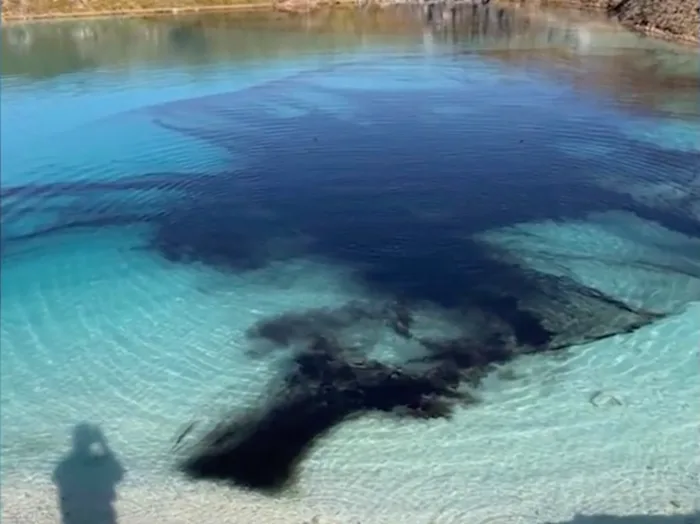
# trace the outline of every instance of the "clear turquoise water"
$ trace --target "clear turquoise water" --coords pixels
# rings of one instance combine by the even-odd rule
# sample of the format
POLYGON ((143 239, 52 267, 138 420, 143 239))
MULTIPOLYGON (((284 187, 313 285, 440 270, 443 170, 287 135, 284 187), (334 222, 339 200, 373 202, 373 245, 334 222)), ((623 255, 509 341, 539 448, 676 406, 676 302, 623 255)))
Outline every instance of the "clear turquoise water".
MULTIPOLYGON (((484 404, 460 414, 453 423, 417 424, 369 420, 342 430, 311 461, 306 499, 366 506, 383 518, 401 505, 426 503, 416 483, 442 482, 443 522, 466 522, 465 514, 489 522, 482 508, 462 508, 460 493, 508 492, 515 485, 542 485, 517 497, 530 520, 563 520, 537 501, 568 499, 542 478, 580 493, 565 504, 572 513, 665 511, 660 502, 689 515, 697 507, 697 422, 700 276, 700 115, 687 110, 687 92, 674 91, 683 111, 669 112, 674 92, 664 92, 664 105, 645 103, 644 93, 617 94, 609 77, 582 89, 566 79, 600 70, 604 55, 634 62, 634 36, 594 32, 589 59, 551 66, 546 59, 515 64, 498 58, 498 49, 518 46, 500 34, 484 39, 430 37, 412 29, 399 36, 368 28, 353 37, 322 33, 311 37, 295 24, 273 33, 251 22, 251 30, 201 29, 182 43, 177 22, 120 21, 3 28, 2 143, 3 224, 2 279, 2 477, 5 487, 47 480, 67 449, 73 427, 82 422, 100 425, 132 484, 164 483, 175 477, 171 447, 178 433, 191 421, 213 421, 225 411, 254 400, 277 370, 277 361, 250 358, 246 330, 257 320, 291 311, 407 296, 416 302, 417 329, 422 333, 448 335, 462 328, 454 319, 454 305, 484 280, 518 295, 477 263, 469 250, 477 239, 528 270, 563 277, 637 307, 663 312, 667 317, 636 332, 567 350, 563 356, 533 355, 512 363, 512 381, 493 373, 479 391, 484 404), (141 33, 162 37, 133 41, 139 52, 114 51, 110 38, 126 41, 141 33), (594 491, 604 481, 625 494, 606 506, 594 491), (269 39, 261 52, 232 52, 256 34, 269 39), (20 29, 44 47, 16 43, 20 29), (342 497, 332 490, 346 478, 353 487, 342 497), (615 423, 591 417, 616 408, 615 423), (583 416, 594 397, 608 402, 583 416), (88 28, 94 31, 90 45, 76 37, 88 28), (545 430, 540 445, 525 436, 545 430), (622 486, 619 479, 636 479, 641 487, 622 486), (463 465, 478 444, 480 458, 463 465)), ((417 349, 386 330, 364 326, 348 335, 373 346, 373 354, 396 362, 417 349)), ((626 318, 596 317, 583 300, 571 317, 589 330, 623 326, 626 318)), ((692 71, 692 57, 678 49, 672 56, 692 71)), ((558 40, 538 47, 563 47, 558 40)))

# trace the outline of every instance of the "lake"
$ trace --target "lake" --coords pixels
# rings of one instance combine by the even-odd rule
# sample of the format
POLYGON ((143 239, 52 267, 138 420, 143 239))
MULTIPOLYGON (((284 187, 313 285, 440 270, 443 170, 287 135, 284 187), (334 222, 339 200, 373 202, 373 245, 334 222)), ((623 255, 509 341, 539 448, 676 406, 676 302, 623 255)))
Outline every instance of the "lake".
POLYGON ((521 8, 406 6, 375 10, 322 10, 308 14, 255 13, 13 24, 2 28, 2 311, 1 338, 2 518, 17 524, 241 523, 682 524, 700 522, 700 375, 697 369, 700 345, 700 60, 696 51, 638 36, 597 18, 564 11, 533 12, 521 8))

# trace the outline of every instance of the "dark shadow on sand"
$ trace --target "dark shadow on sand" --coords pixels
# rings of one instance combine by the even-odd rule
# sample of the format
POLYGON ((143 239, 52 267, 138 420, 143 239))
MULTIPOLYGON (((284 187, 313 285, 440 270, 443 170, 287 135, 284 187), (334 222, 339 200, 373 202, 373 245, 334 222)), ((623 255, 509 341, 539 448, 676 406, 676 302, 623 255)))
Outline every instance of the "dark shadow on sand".
POLYGON ((72 438, 72 448, 57 465, 51 479, 57 487, 62 524, 117 524, 117 519, 114 504, 116 497, 116 487, 123 479, 125 470, 109 446, 99 426, 81 423, 74 428, 72 438))

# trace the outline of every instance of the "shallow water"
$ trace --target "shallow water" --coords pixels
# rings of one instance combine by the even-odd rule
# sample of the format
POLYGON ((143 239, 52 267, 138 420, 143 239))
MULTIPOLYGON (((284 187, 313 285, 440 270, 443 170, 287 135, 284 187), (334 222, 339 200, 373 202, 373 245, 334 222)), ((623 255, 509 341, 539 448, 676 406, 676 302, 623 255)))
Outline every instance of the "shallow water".
MULTIPOLYGON (((312 16, 248 15, 73 22, 8 26, 2 32, 2 416, 2 480, 5 487, 44 485, 69 448, 72 429, 82 422, 99 425, 125 472, 123 486, 163 486, 186 481, 174 469, 173 445, 182 429, 195 420, 198 430, 232 408, 254 402, 278 373, 281 355, 254 359, 247 331, 256 322, 285 313, 357 303, 379 305, 399 299, 410 303, 420 337, 482 336, 489 315, 510 326, 509 336, 521 346, 539 345, 543 325, 559 350, 518 357, 487 376, 474 393, 482 401, 444 421, 394 420, 371 415, 343 426, 320 444, 305 463, 293 503, 348 521, 390 522, 400 513, 418 522, 567 522, 575 515, 691 515, 700 509, 697 442, 700 377, 697 369, 700 303, 700 128, 697 54, 562 12, 543 15, 497 9, 436 12, 408 8, 374 12, 319 13, 312 16), (628 330, 639 319, 620 305, 662 316, 628 330), (527 288, 533 274, 536 282, 558 282, 555 293, 527 288)), ((374 321, 338 334, 382 361, 400 363, 422 350, 374 321)), ((18 505, 4 495, 4 512, 18 505)), ((163 523, 175 516, 152 515, 163 523)))

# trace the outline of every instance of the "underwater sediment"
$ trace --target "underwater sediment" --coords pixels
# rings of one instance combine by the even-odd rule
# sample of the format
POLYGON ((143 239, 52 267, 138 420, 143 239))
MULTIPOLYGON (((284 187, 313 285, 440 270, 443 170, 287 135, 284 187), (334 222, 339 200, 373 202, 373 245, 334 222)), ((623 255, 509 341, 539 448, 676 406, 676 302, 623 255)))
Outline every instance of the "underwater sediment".
MULTIPOLYGON (((180 468, 194 478, 220 480, 270 493, 293 484, 299 462, 334 426, 370 412, 408 419, 449 417, 455 408, 479 402, 473 391, 492 368, 527 354, 552 353, 641 328, 675 311, 633 303, 568 275, 539 270, 525 263, 516 246, 486 240, 486 233, 534 223, 583 223, 595 214, 616 211, 628 213, 694 240, 700 239, 700 222, 693 211, 699 198, 694 185, 686 185, 685 206, 670 206, 664 198, 639 198, 624 184, 612 184, 608 165, 596 157, 573 157, 552 142, 565 123, 547 115, 549 129, 531 129, 529 122, 543 116, 530 106, 510 113, 512 129, 524 129, 521 136, 504 139, 502 130, 477 126, 508 108, 498 103, 466 118, 452 108, 470 106, 470 95, 454 85, 437 94, 420 90, 356 92, 349 88, 325 86, 312 74, 295 77, 234 93, 150 108, 145 112, 152 125, 246 157, 244 165, 202 172, 145 172, 113 179, 34 183, 2 188, 3 257, 12 257, 22 247, 60 233, 140 226, 134 246, 170 263, 200 265, 236 275, 294 259, 313 259, 346 270, 367 297, 335 308, 291 310, 251 325, 246 335, 252 358, 262 358, 259 346, 283 356, 284 363, 260 403, 234 413, 194 443, 177 450, 180 468), (386 362, 372 355, 379 336, 353 337, 358 331, 386 333, 413 349, 399 362, 386 362), (440 313, 454 331, 443 336, 425 335, 416 317, 427 306, 440 313), (280 106, 296 116, 280 116, 280 106), (417 113, 426 126, 416 126, 417 113), (295 99, 293 87, 305 95, 295 99)), ((633 180, 640 166, 679 182, 692 179, 700 153, 671 156, 659 145, 623 135, 594 115, 577 121, 578 130, 614 145, 617 152, 636 156, 636 163, 615 162, 615 180, 633 180)), ((600 264, 640 264, 660 272, 682 271, 698 278, 698 266, 662 263, 656 260, 613 261, 600 258, 600 264)))

